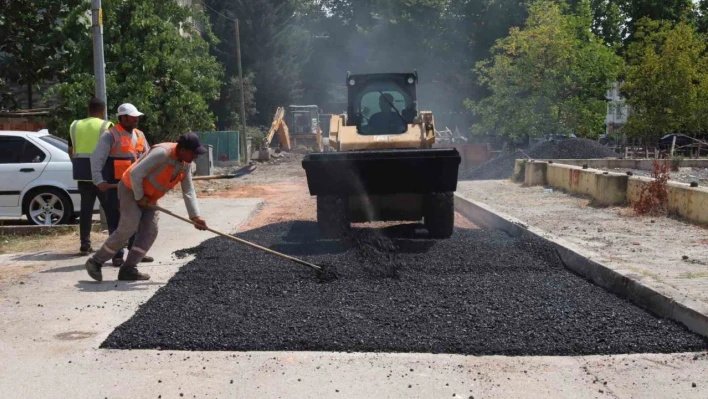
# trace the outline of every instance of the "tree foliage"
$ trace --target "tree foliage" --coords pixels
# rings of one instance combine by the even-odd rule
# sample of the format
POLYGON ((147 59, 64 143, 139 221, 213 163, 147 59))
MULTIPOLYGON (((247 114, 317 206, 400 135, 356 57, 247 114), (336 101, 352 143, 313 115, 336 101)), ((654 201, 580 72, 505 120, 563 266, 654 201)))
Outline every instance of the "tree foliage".
MULTIPOLYGON (((228 83, 220 100, 224 106, 220 108, 227 112, 223 117, 223 124, 226 129, 231 130, 241 130, 242 123, 240 113, 241 106, 240 85, 240 79, 235 75, 228 83)), ((255 77, 252 72, 244 76, 244 98, 246 118, 252 118, 257 112, 255 98, 255 94, 257 90, 254 83, 255 77)))
MULTIPOLYGON (((140 127, 152 140, 157 142, 173 138, 190 130, 213 129, 215 119, 209 108, 209 101, 218 98, 223 69, 209 53, 209 44, 204 38, 213 39, 209 25, 200 13, 171 1, 153 0, 103 0, 104 24, 104 46, 109 116, 121 103, 130 102, 146 114, 141 118, 140 127), (200 21, 201 33, 195 30, 194 21, 200 21)), ((59 104, 55 111, 50 125, 60 133, 65 135, 72 120, 85 115, 87 103, 94 93, 92 39, 89 20, 86 15, 88 3, 84 3, 84 7, 77 7, 66 20, 63 29, 65 35, 62 83, 52 88, 50 95, 56 96, 59 104)))
MULTIPOLYGON (((58 74, 57 62, 61 54, 58 50, 65 39, 62 29, 62 22, 70 13, 72 9, 80 4, 82 0, 36 0, 32 1, 20 0, 0 0, 0 78, 8 82, 14 82, 27 88, 29 108, 33 107, 32 89, 41 82, 51 80, 58 74)), ((7 89, 2 94, 4 105, 9 106, 17 105, 7 89)))
MULTIPOLYGON (((636 51, 629 56, 629 47, 642 37, 640 21, 644 16, 667 24, 684 20, 705 34, 708 30, 708 0, 627 0, 548 0, 541 3, 525 0, 204 0, 200 9, 183 8, 174 0, 104 0, 104 25, 109 106, 111 113, 120 102, 129 101, 146 110, 141 127, 160 140, 189 129, 232 128, 239 124, 240 90, 238 86, 234 18, 239 18, 248 124, 268 125, 277 106, 300 103, 317 104, 327 112, 340 112, 345 109, 346 93, 344 78, 347 72, 361 73, 417 70, 420 75, 419 108, 433 110, 439 125, 466 127, 474 124, 476 132, 499 131, 511 136, 570 131, 592 136, 601 131, 605 109, 603 90, 616 75, 619 62, 615 52, 636 62, 636 51), (192 21, 200 22, 201 32, 194 31, 192 21), (181 37, 180 30, 192 36, 181 37)), ((64 134, 70 121, 85 114, 85 103, 93 93, 93 66, 88 0, 0 0, 0 81, 0 100, 5 108, 14 106, 9 87, 33 85, 52 79, 60 82, 50 93, 59 103, 51 124, 64 134)), ((694 108, 703 101, 704 79, 695 84, 694 108)), ((663 48, 654 52, 659 62, 664 55, 663 48)), ((691 123, 702 123, 697 113, 691 123)))
POLYGON ((621 71, 622 59, 589 30, 593 20, 587 3, 579 3, 575 14, 567 13, 567 9, 553 1, 539 1, 530 6, 530 14, 523 29, 513 27, 509 36, 498 41, 492 49, 492 57, 477 64, 477 70, 481 81, 491 92, 490 96, 477 103, 469 102, 470 106, 481 119, 473 128, 476 133, 495 132, 500 135, 510 137, 536 136, 573 133, 587 137, 593 137, 603 131, 603 122, 606 106, 605 93, 621 71))
MULTIPOLYGON (((469 126, 473 117, 464 106, 464 99, 479 101, 491 95, 486 86, 479 84, 478 70, 472 68, 476 63, 489 57, 491 49, 497 40, 507 36, 511 28, 523 26, 531 0, 374 0, 353 1, 349 0, 301 0, 299 9, 304 23, 315 37, 313 54, 304 74, 307 90, 303 96, 311 103, 324 104, 339 101, 333 93, 342 95, 342 91, 330 89, 342 86, 346 72, 385 72, 418 69, 421 80, 419 93, 421 107, 433 110, 439 123, 463 126, 469 126)), ((607 45, 619 45, 622 40, 622 25, 626 0, 591 0, 592 29, 607 45)), ((571 6, 575 7, 580 2, 571 0, 571 6)))
POLYGON ((692 14, 694 8, 692 0, 625 0, 622 6, 626 19, 623 30, 623 34, 631 42, 637 30, 641 29, 641 20, 647 18, 657 21, 671 21, 676 22, 688 17, 692 14))
POLYGON ((708 80, 705 38, 698 34, 693 26, 684 21, 676 24, 645 19, 638 24, 635 40, 628 48, 627 53, 628 62, 626 83, 622 86, 631 110, 625 131, 629 134, 647 141, 657 140, 666 133, 680 132, 692 134, 705 133, 708 127, 706 116, 708 112, 708 80))
MULTIPOLYGON (((252 74, 254 85, 258 91, 253 92, 257 113, 250 114, 254 123, 263 125, 269 124, 277 107, 300 100, 304 89, 302 76, 304 66, 310 55, 310 36, 305 27, 297 24, 295 19, 296 3, 291 1, 277 0, 204 0, 215 33, 221 40, 217 47, 211 51, 225 67, 226 75, 222 89, 222 96, 227 95, 231 79, 238 76, 237 72, 235 30, 233 20, 238 17, 240 26, 242 65, 245 72, 252 74)), ((229 103, 222 101, 215 103, 222 127, 232 110, 229 103)))
POLYGON ((708 0, 700 0, 696 7, 696 12, 697 26, 700 33, 704 34, 708 34, 708 0))

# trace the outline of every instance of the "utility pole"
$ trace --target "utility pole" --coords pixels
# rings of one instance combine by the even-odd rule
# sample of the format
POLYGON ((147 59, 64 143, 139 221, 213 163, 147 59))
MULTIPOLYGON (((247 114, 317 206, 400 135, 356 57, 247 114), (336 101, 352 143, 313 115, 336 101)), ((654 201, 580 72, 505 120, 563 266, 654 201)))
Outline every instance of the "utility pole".
MULTIPOLYGON (((93 42, 94 64, 95 86, 95 96, 107 104, 106 84, 105 73, 105 65, 103 43, 103 17, 101 5, 101 0, 92 0, 92 22, 93 42)), ((106 113, 106 120, 107 118, 107 111, 106 113)))
MULTIPOLYGON (((105 73, 105 65, 103 45, 103 17, 101 4, 101 0, 92 0, 92 6, 91 10, 92 18, 93 47, 94 63, 95 89, 95 97, 101 99, 107 107, 107 97, 105 73)), ((100 212, 101 230, 108 230, 105 213, 102 206, 100 212)), ((107 108, 104 113, 104 119, 108 120, 107 108)))
POLYGON ((235 34, 237 54, 237 62, 239 78, 240 94, 240 113, 242 125, 242 131, 239 136, 240 148, 240 157, 244 164, 250 161, 247 149, 247 143, 245 103, 244 84, 243 79, 240 44, 239 20, 235 18, 235 34))

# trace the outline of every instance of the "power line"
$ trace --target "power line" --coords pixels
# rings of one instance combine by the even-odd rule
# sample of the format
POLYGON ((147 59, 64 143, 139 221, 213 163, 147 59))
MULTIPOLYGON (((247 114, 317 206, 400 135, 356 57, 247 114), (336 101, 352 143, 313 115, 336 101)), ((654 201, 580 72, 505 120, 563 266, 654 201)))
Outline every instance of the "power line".
POLYGON ((228 17, 220 12, 209 6, 209 5, 205 3, 200 3, 204 6, 209 9, 213 12, 226 19, 232 22, 236 22, 236 20, 228 17))

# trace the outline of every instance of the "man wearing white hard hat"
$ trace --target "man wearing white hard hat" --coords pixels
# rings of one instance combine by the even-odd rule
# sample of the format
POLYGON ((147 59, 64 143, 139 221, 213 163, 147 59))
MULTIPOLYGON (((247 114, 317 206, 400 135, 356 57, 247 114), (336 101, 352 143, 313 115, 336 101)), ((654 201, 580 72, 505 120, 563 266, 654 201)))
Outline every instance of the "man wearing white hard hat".
MULTIPOLYGON (((105 210, 108 227, 111 234, 117 229, 120 217, 119 208, 118 192, 116 188, 109 188, 109 185, 117 185, 126 170, 139 159, 142 154, 147 153, 150 148, 143 132, 137 129, 140 116, 145 115, 129 102, 118 106, 117 116, 119 123, 101 135, 99 142, 91 157, 91 168, 94 184, 102 191, 106 193, 106 206, 105 210)), ((113 266, 119 267, 123 265, 124 250, 121 248, 112 259, 113 266)), ((148 256, 142 261, 153 261, 148 256)), ((132 238, 128 245, 129 249, 132 245, 132 238)))

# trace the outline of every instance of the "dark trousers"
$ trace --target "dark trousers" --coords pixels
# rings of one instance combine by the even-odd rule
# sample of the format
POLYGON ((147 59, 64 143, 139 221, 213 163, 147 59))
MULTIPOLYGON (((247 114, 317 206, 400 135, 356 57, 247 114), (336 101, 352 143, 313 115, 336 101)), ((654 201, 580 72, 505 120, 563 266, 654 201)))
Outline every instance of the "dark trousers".
POLYGON ((104 193, 99 190, 92 182, 84 181, 78 181, 78 188, 81 199, 80 214, 80 239, 81 247, 91 247, 91 241, 90 236, 93 214, 93 210, 96 199, 98 199, 102 207, 105 209, 107 208, 104 193))
MULTIPOLYGON (((120 210, 118 195, 118 191, 116 188, 105 191, 105 201, 104 212, 106 216, 108 226, 109 234, 113 234, 113 232, 117 230, 120 219, 120 210)), ((123 247, 113 256, 122 258, 124 254, 123 247)), ((128 242, 128 248, 129 250, 132 246, 135 236, 133 235, 128 242)))

